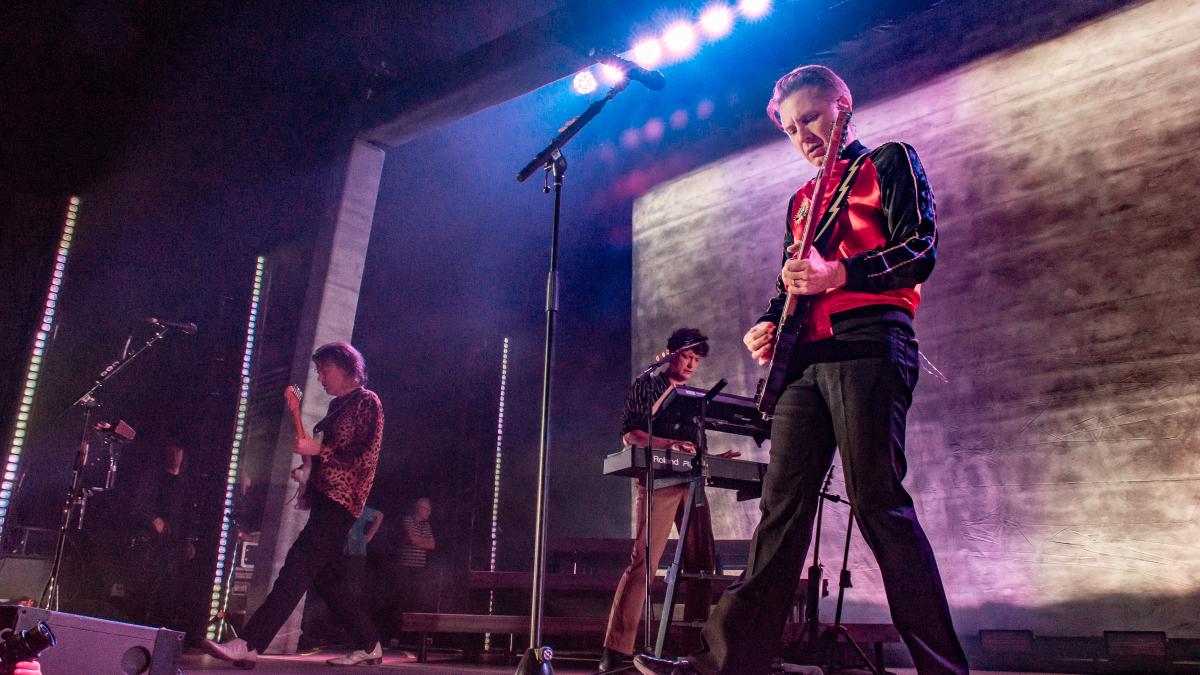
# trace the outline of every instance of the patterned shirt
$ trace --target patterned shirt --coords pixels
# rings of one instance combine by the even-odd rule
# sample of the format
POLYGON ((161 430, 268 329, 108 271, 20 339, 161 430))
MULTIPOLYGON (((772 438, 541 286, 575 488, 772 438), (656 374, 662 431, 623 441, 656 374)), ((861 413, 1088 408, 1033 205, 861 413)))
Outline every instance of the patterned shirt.
POLYGON ((345 395, 332 399, 326 417, 315 426, 314 433, 324 433, 320 453, 315 457, 310 486, 344 507, 357 518, 361 516, 373 484, 381 448, 384 416, 378 395, 364 388, 360 387, 345 395))
MULTIPOLYGON (((646 418, 648 406, 651 406, 672 386, 664 371, 652 376, 635 380, 625 400, 622 419, 622 435, 635 430, 647 431, 646 418)), ((697 443, 697 427, 690 418, 681 419, 665 414, 655 416, 653 433, 654 437, 697 443)))

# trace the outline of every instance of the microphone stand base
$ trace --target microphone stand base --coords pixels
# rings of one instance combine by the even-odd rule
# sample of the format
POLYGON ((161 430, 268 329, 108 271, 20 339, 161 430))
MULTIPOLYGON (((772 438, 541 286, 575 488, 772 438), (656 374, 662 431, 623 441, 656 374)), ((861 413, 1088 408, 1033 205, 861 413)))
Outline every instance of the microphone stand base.
POLYGON ((553 668, 551 663, 553 655, 553 650, 549 646, 529 647, 523 655, 517 667, 516 675, 553 675, 553 668))

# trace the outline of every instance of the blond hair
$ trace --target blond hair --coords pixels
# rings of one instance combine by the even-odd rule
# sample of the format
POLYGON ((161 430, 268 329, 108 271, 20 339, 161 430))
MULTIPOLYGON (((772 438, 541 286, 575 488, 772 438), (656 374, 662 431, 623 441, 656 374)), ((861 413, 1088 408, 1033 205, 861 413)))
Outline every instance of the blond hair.
POLYGON ((775 83, 772 96, 766 109, 768 115, 776 126, 782 129, 779 110, 783 100, 795 92, 808 87, 815 87, 839 97, 844 96, 852 108, 852 95, 844 80, 828 67, 817 65, 805 65, 796 68, 778 79, 775 83))

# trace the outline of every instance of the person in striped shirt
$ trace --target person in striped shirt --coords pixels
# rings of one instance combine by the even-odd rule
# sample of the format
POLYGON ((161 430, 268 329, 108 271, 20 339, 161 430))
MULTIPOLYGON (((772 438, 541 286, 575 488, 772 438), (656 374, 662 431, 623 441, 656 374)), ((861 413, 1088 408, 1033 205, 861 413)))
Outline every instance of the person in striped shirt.
POLYGON ((403 568, 422 569, 426 568, 428 554, 436 549, 436 543, 429 520, 432 514, 432 503, 428 497, 421 497, 414 502, 411 512, 403 517, 402 521, 403 537, 403 542, 400 547, 398 564, 403 568))

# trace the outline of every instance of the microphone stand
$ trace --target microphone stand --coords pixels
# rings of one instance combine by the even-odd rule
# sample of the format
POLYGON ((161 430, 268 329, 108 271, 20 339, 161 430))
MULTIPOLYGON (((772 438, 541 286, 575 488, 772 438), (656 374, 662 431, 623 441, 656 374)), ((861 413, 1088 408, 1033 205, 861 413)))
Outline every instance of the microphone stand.
MULTIPOLYGON (((653 424, 655 400, 648 397, 646 404, 646 420, 647 438, 644 450, 645 474, 643 478, 644 498, 644 560, 645 596, 643 614, 644 645, 650 645, 652 637, 651 625, 653 616, 651 599, 654 568, 651 562, 651 549, 650 526, 652 522, 654 483, 653 450, 653 424)), ((660 360, 656 361, 643 370, 636 379, 646 378, 657 369, 671 360, 673 353, 660 360)))
POLYGON ((533 568, 530 626, 530 644, 517 667, 517 675, 541 674, 552 675, 552 647, 542 644, 542 618, 544 602, 546 503, 548 489, 547 456, 550 440, 551 420, 550 409, 555 326, 558 312, 558 254, 561 213, 561 194, 567 163, 561 148, 602 110, 604 106, 626 87, 629 80, 625 79, 611 88, 605 96, 589 105, 583 114, 569 122, 555 138, 518 173, 517 180, 523 182, 541 167, 545 171, 546 181, 543 192, 550 193, 552 177, 554 195, 553 222, 546 299, 546 318, 537 491, 536 496, 533 568))
POLYGON ((820 493, 823 499, 846 504, 849 509, 847 528, 843 551, 842 565, 839 578, 839 587, 833 624, 827 627, 821 638, 821 643, 817 645, 818 665, 829 665, 831 669, 837 670, 833 662, 837 654, 838 640, 844 637, 848 645, 856 652, 862 663, 873 675, 885 675, 882 662, 874 663, 852 637, 848 629, 842 622, 845 590, 852 586, 848 560, 855 517, 853 504, 841 496, 829 493, 827 488, 820 493))
POLYGON ((160 325, 155 329, 154 334, 132 353, 128 351, 130 341, 126 341, 121 357, 101 371, 92 385, 77 398, 63 413, 77 407, 84 408, 84 424, 79 448, 76 454, 70 482, 64 502, 59 531, 50 575, 39 601, 39 607, 57 612, 60 604, 60 576, 67 538, 75 508, 79 508, 80 515, 75 524, 77 529, 82 529, 82 517, 90 491, 82 486, 83 473, 88 457, 92 412, 101 405, 95 396, 111 378, 123 370, 139 356, 165 337, 170 328, 160 325))
POLYGON ((819 631, 819 602, 821 595, 823 568, 820 557, 820 547, 822 528, 824 500, 828 498, 830 486, 835 468, 831 466, 823 486, 818 495, 818 504, 813 551, 813 560, 808 572, 805 606, 805 631, 810 644, 815 644, 819 631))

